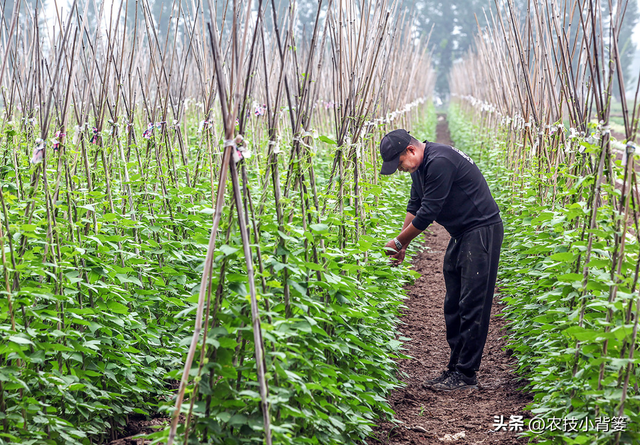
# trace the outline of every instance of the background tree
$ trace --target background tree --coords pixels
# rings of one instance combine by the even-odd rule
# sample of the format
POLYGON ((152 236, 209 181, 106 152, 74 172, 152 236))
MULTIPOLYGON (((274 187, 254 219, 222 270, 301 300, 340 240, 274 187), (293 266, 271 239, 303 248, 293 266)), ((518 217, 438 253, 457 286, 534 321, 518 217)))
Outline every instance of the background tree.
MULTIPOLYGON (((433 49, 433 58, 437 73, 436 92, 443 98, 449 95, 448 75, 453 63, 464 55, 472 44, 474 35, 478 30, 478 26, 483 27, 487 26, 487 17, 491 18, 491 11, 495 11, 494 0, 402 0, 402 6, 408 9, 414 17, 414 22, 419 34, 426 34, 433 28, 430 42, 433 49)), ((637 52, 636 46, 632 39, 632 35, 639 16, 638 0, 629 0, 620 31, 620 49, 621 62, 624 69, 624 78, 626 82, 636 82, 638 73, 631 73, 631 64, 637 52)), ((514 0, 513 3, 518 12, 521 20, 525 20, 529 5, 533 9, 530 0, 514 0)), ((609 3, 605 1, 599 2, 604 17, 608 16, 609 3)), ((570 0, 559 0, 558 5, 561 10, 565 10, 565 5, 570 0)), ((615 86, 615 95, 619 98, 619 88, 615 86)), ((613 2, 613 8, 617 11, 617 2, 613 2)), ((607 35, 609 30, 602 30, 607 35)), ((572 28, 576 29, 577 22, 572 28)))
POLYGON ((404 0, 404 4, 414 15, 414 23, 419 32, 426 34, 433 28, 430 41, 433 49, 433 58, 437 74, 436 91, 441 97, 445 97, 449 94, 448 74, 455 60, 460 59, 469 48, 473 41, 473 36, 478 32, 478 22, 482 27, 487 26, 483 10, 488 12, 493 3, 488 0, 404 0))
MULTIPOLYGON (((632 36, 640 15, 638 2, 634 0, 630 0, 627 6, 627 10, 620 30, 619 44, 620 58, 624 73, 624 82, 627 87, 626 90, 630 92, 635 91, 635 87, 638 77, 638 72, 633 72, 631 68, 634 60, 638 55, 638 50, 637 46, 633 40, 632 36)), ((619 99, 619 91, 616 78, 616 85, 614 85, 614 91, 615 97, 619 99)), ((605 7, 608 12, 609 5, 607 2, 605 7)))

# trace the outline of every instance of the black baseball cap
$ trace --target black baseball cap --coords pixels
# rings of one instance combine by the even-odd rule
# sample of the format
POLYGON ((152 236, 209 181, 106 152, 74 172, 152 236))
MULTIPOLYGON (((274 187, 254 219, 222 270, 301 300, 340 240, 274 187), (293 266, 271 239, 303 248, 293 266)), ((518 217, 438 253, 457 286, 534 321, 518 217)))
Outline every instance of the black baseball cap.
POLYGON ((405 150, 412 140, 412 136, 405 129, 396 129, 386 134, 380 142, 380 152, 383 162, 381 170, 381 174, 386 175, 391 175, 397 170, 399 163, 399 157, 405 150))

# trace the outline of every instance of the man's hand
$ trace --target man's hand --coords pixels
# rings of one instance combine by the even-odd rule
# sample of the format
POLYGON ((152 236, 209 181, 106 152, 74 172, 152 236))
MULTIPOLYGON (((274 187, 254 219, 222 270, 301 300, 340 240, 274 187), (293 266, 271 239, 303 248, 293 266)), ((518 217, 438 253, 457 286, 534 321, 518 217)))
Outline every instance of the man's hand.
POLYGON ((393 256, 399 253, 396 247, 394 240, 390 240, 384 247, 384 250, 387 255, 392 256, 393 256))
POLYGON ((404 260, 406 251, 405 247, 398 252, 390 257, 394 259, 391 261, 392 266, 399 266, 404 260))
POLYGON ((406 250, 406 248, 404 248, 399 251, 396 248, 394 240, 390 240, 384 247, 385 253, 392 258, 391 263, 394 267, 400 264, 404 261, 406 250))

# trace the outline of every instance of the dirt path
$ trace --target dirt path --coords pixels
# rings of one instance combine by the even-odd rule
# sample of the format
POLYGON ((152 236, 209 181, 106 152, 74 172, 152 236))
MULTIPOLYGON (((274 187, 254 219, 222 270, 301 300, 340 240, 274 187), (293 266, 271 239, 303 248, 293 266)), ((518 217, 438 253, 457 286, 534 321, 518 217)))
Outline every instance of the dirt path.
MULTIPOLYGON (((405 345, 405 353, 414 359, 399 360, 399 372, 407 386, 391 393, 389 401, 396 414, 396 419, 402 423, 398 425, 387 422, 380 423, 375 431, 376 438, 368 440, 370 445, 387 444, 394 445, 456 443, 461 444, 526 444, 527 440, 517 436, 514 431, 494 432, 494 416, 504 416, 504 422, 508 427, 511 416, 531 417, 529 413, 524 413, 523 409, 532 397, 516 390, 523 385, 512 371, 515 366, 515 359, 505 352, 504 321, 498 317, 501 307, 498 294, 494 298, 490 328, 478 377, 479 389, 447 392, 439 392, 423 389, 420 384, 427 379, 437 376, 446 367, 450 350, 446 341, 443 308, 445 291, 442 269, 443 257, 450 237, 442 226, 435 224, 428 229, 424 250, 415 256, 412 262, 414 269, 423 275, 407 289, 410 297, 402 320, 401 335, 411 338, 405 345)), ((439 118, 437 130, 437 142, 451 144, 447 123, 443 118, 439 118)))

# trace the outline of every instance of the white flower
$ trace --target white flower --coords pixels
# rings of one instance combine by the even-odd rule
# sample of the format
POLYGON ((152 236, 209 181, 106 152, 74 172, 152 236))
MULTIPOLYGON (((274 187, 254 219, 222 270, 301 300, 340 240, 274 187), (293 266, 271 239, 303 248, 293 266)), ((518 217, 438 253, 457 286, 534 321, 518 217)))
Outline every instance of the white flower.
POLYGON ((32 164, 36 164, 41 163, 44 157, 45 143, 42 139, 38 138, 35 142, 36 142, 36 146, 34 148, 33 154, 31 160, 30 158, 30 163, 32 164))

